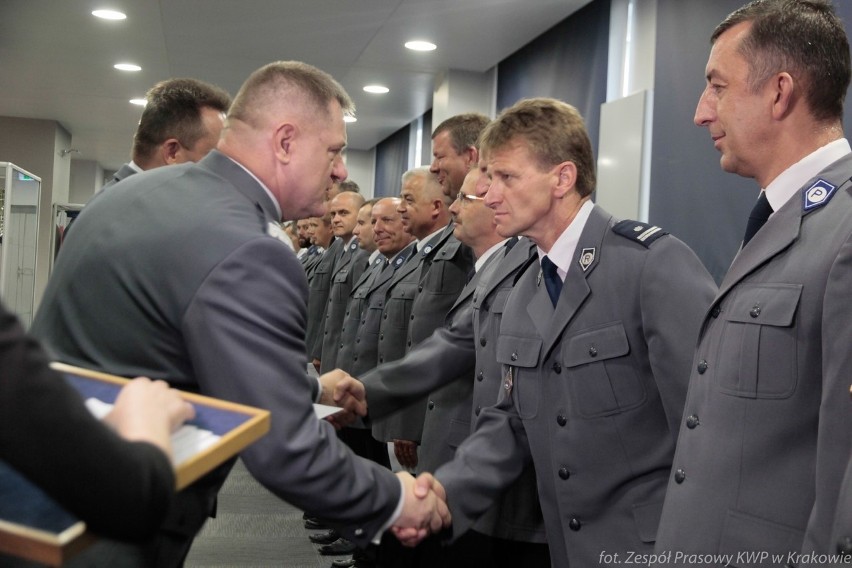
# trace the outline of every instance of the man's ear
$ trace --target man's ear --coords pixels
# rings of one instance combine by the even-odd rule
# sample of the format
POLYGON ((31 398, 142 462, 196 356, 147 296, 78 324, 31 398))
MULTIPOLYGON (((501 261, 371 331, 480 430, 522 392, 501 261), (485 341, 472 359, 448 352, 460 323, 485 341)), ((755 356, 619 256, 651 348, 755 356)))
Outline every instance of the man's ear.
POLYGON ((463 152, 466 162, 469 168, 478 167, 479 159, 479 153, 478 149, 474 146, 468 146, 463 152))
POLYGON ((795 82, 792 76, 788 73, 782 72, 770 79, 772 91, 774 96, 772 108, 772 115, 774 119, 779 120, 783 118, 791 112, 795 99, 795 82))
POLYGON ((569 192, 575 188, 577 177, 577 170, 576 166, 573 162, 567 161, 555 167, 554 175, 557 176, 555 181, 554 196, 561 199, 566 196, 569 192))
POLYGON ((172 165, 179 162, 178 156, 183 147, 176 138, 169 138, 160 145, 160 156, 164 165, 172 165))
POLYGON ((289 163, 292 158, 293 146, 294 142, 298 135, 298 129, 295 125, 288 123, 282 123, 275 129, 273 142, 275 157, 282 163, 289 163))

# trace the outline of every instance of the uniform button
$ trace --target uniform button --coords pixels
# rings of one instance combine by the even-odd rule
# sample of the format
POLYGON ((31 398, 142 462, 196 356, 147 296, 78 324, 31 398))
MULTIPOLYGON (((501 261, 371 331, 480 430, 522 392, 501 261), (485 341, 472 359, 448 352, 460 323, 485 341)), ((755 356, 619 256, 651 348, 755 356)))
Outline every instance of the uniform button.
POLYGON ((708 365, 707 361, 702 359, 698 364, 697 366, 697 370, 699 374, 703 374, 707 371, 708 365))
POLYGON ((475 415, 478 417, 481 411, 481 407, 480 406, 476 406, 478 407, 475 410, 475 415))
POLYGON ((691 415, 686 419, 686 424, 689 429, 693 429, 697 427, 699 424, 699 419, 697 415, 691 415))
POLYGON ((760 315, 761 311, 761 307, 756 305, 751 309, 749 313, 752 318, 756 318, 760 315))
POLYGON ((563 415, 561 414, 557 416, 556 420, 559 426, 564 427, 567 423, 567 418, 563 415))
POLYGON ((339 349, 342 349, 344 346, 344 344, 339 344, 339 349))
POLYGON ((383 332, 381 335, 380 333, 380 340, 383 340, 384 338, 383 332))
POLYGON ((366 322, 366 320, 361 320, 361 324, 364 325, 366 322))
POLYGON ((385 314, 383 315, 383 319, 385 319, 386 320, 388 316, 389 315, 385 314))
POLYGON ((715 305, 711 312, 711 316, 714 318, 718 318, 721 312, 721 309, 719 305, 715 305))
POLYGON ((556 374, 560 374, 562 369, 561 365, 558 361, 553 363, 552 368, 552 369, 556 374))
POLYGON ((588 352, 591 357, 596 357, 598 353, 597 349, 593 346, 591 347, 590 347, 588 352))
POLYGON ((564 467, 563 467, 559 469, 558 474, 561 479, 565 480, 569 479, 570 475, 570 473, 568 469, 564 467))
POLYGON ((481 337, 480 340, 480 344, 482 347, 486 346, 487 341, 485 337, 481 337))
POLYGON ((326 335, 328 335, 328 331, 324 331, 324 335, 328 336, 326 335))
POLYGON ((410 340, 408 341, 407 342, 407 346, 410 347, 411 347, 411 343, 412 344, 410 340))
POLYGON ((480 370, 478 374, 477 375, 477 380, 481 382, 482 380, 483 382, 484 376, 483 371, 480 370))
POLYGON ((380 363, 384 362, 383 361, 383 356, 380 356, 378 360, 379 360, 380 363))
POLYGON ((572 518, 569 522, 569 526, 570 530, 575 531, 579 531, 582 525, 580 521, 576 518, 572 518))
POLYGON ((348 311, 346 311, 345 315, 348 316, 349 316, 350 312, 348 311))
POLYGON ((360 338, 356 338, 356 343, 360 343, 360 338))
POLYGON ((433 410, 435 406, 435 404, 434 402, 430 400, 427 405, 429 410, 433 410))
POLYGON ((418 287, 418 292, 422 292, 423 288, 423 286, 421 285, 419 286, 418 287))
POLYGON ((513 361, 517 361, 518 357, 518 356, 516 352, 513 352, 510 357, 511 360, 513 361))
POLYGON ((852 537, 847 536, 840 539, 837 544, 837 553, 844 555, 852 554, 852 537))
POLYGON ((354 533, 357 536, 361 536, 364 534, 364 530, 360 528, 359 528, 355 530, 354 533))
POLYGON ((416 317, 412 314, 410 317, 410 321, 411 320, 413 321, 415 318, 416 317))
POLYGON ((353 356, 353 361, 357 361, 358 360, 358 356, 356 355, 357 356, 353 356))
POLYGON ((679 468, 675 471, 674 479, 676 483, 681 484, 686 479, 686 475, 684 470, 679 468))

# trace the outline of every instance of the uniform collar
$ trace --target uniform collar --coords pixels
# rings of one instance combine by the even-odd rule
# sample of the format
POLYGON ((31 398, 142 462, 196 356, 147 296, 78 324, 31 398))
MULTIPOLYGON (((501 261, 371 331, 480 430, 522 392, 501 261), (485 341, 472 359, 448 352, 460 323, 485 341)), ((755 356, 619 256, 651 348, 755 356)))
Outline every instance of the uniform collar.
POLYGON ((830 143, 818 149, 791 166, 774 179, 765 189, 767 199, 772 207, 773 211, 777 211, 795 195, 810 180, 830 165, 848 154, 852 153, 849 143, 844 137, 830 143))

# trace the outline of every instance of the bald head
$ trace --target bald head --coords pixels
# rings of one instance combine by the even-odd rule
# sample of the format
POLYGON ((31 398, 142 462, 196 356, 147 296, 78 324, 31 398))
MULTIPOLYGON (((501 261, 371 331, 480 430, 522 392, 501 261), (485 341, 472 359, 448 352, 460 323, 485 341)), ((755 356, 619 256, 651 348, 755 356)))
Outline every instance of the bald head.
POLYGON ((329 212, 331 216, 332 229, 335 236, 342 238, 346 243, 353 235, 353 231, 356 225, 358 212, 365 201, 362 195, 349 191, 345 191, 338 194, 330 201, 329 208, 329 212))
POLYGON ((250 171, 267 186, 279 204, 283 220, 324 215, 326 191, 348 175, 341 155, 346 144, 346 134, 343 115, 354 111, 354 105, 345 90, 327 73, 301 62, 283 61, 269 64, 254 72, 243 85, 230 108, 219 149, 250 171))

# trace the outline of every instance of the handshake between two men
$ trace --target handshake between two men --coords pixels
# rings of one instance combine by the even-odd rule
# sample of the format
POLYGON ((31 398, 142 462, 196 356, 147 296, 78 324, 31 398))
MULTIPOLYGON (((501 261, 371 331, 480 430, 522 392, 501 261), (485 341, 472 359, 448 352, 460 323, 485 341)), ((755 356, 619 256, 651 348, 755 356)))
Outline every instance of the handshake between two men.
MULTIPOLYGON (((404 495, 402 511, 391 527, 391 531, 403 545, 411 547, 415 546, 428 536, 439 532, 451 525, 451 516, 446 503, 446 493, 441 483, 429 473, 422 473, 416 478, 406 472, 397 472, 397 477, 401 480, 404 491, 404 495)), ((337 430, 344 427, 367 415, 366 389, 362 383, 344 371, 337 369, 319 376, 322 389, 320 403, 341 408, 343 411, 326 418, 337 430)))

